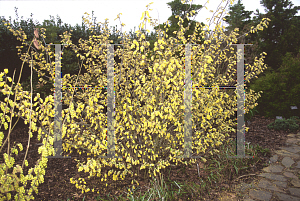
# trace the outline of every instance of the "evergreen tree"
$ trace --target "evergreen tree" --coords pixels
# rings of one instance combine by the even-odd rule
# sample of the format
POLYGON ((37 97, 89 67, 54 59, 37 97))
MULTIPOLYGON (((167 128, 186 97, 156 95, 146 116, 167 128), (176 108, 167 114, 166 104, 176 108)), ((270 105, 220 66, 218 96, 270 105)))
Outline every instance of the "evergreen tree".
POLYGON ((298 52, 300 45, 300 40, 297 35, 300 29, 299 26, 300 24, 299 17, 295 15, 300 8, 300 6, 296 6, 292 9, 293 5, 289 0, 261 0, 260 2, 265 8, 266 14, 260 14, 258 9, 253 20, 255 22, 259 21, 263 18, 267 18, 271 19, 268 28, 264 29, 264 30, 254 34, 255 36, 255 40, 260 43, 256 51, 261 52, 267 52, 265 63, 271 68, 275 71, 281 66, 283 57, 287 52, 291 52, 295 57, 298 52))
POLYGON ((290 63, 286 65, 286 62, 292 59, 283 59, 289 57, 289 58, 294 57, 295 58, 300 48, 300 41, 298 34, 300 30, 299 25, 299 16, 295 16, 300 7, 296 5, 293 9, 293 4, 287 0, 264 0, 260 2, 266 9, 265 10, 266 14, 259 13, 258 8, 252 21, 255 25, 263 18, 267 18, 271 19, 267 28, 254 34, 250 34, 250 39, 258 46, 255 50, 256 53, 266 52, 267 54, 265 59, 268 69, 259 75, 258 79, 254 79, 250 85, 250 88, 256 91, 264 91, 261 97, 258 101, 257 109, 262 116, 275 117, 276 115, 289 116, 290 108, 288 107, 292 104, 299 104, 296 100, 290 97, 296 97, 297 85, 293 80, 297 80, 297 74, 294 67, 298 65, 290 63), (292 81, 290 76, 294 74, 295 76, 292 81), (286 75, 290 74, 288 79, 286 75), (284 74, 284 71, 289 73, 284 74))
MULTIPOLYGON (((160 24, 154 27, 154 29, 158 31, 159 30, 164 31, 169 30, 165 33, 168 35, 169 39, 170 37, 177 38, 178 32, 180 27, 178 26, 179 18, 175 18, 178 14, 184 21, 183 22, 183 27, 188 30, 186 30, 184 36, 187 41, 190 41, 189 36, 192 36, 195 31, 196 25, 197 22, 193 20, 187 20, 186 15, 186 14, 192 10, 195 10, 195 13, 188 17, 190 18, 198 14, 198 10, 199 10, 204 6, 200 5, 192 4, 191 5, 187 4, 182 4, 180 0, 174 0, 174 1, 167 3, 171 9, 172 11, 172 15, 168 18, 169 24, 170 22, 170 27, 166 26, 166 28, 163 27, 168 24, 166 23, 160 24), (176 33, 173 32, 176 31, 176 33)), ((196 36, 198 38, 200 37, 201 29, 196 36)), ((204 28, 205 25, 202 21, 201 24, 204 28)))
MULTIPOLYGON (((253 24, 251 20, 251 13, 252 15, 253 11, 246 11, 245 8, 241 2, 241 0, 238 0, 238 2, 232 6, 229 6, 229 15, 225 16, 225 21, 228 25, 229 24, 226 28, 226 33, 228 34, 236 28, 240 29, 239 30, 237 33, 241 36, 245 33, 248 32, 252 24, 253 24)), ((238 44, 242 43, 246 44, 245 36, 238 39, 237 45, 238 44)), ((248 39, 247 42, 249 42, 248 39)))

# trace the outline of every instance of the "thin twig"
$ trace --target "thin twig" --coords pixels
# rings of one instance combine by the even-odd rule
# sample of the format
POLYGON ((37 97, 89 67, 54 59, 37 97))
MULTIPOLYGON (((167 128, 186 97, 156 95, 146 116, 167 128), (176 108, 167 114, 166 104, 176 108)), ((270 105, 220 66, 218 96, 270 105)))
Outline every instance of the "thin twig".
POLYGON ((30 144, 30 140, 31 136, 30 138, 31 127, 31 123, 32 107, 32 96, 33 92, 32 85, 32 62, 33 58, 31 54, 31 75, 30 79, 31 87, 31 98, 30 96, 31 100, 30 99, 31 103, 30 111, 29 122, 29 131, 28 142, 26 151, 22 165, 22 169, 23 169, 25 162, 28 152, 30 144))
POLYGON ((250 174, 246 175, 243 175, 239 177, 232 181, 235 181, 241 178, 248 176, 256 176, 256 174, 250 174))

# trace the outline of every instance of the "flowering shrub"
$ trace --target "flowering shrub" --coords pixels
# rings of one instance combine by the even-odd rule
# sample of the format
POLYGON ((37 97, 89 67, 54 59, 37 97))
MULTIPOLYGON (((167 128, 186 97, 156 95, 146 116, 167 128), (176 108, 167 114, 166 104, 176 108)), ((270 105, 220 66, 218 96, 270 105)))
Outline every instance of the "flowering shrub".
MULTIPOLYGON (((72 147, 76 148, 78 153, 81 154, 81 147, 91 158, 82 163, 78 161, 78 171, 90 172, 89 178, 96 176, 101 177, 101 181, 105 182, 109 179, 118 180, 123 179, 128 175, 140 175, 140 171, 147 170, 149 177, 155 176, 160 170, 179 163, 188 164, 195 163, 195 159, 176 158, 183 155, 184 129, 183 124, 184 110, 183 102, 184 73, 182 60, 172 53, 178 40, 174 38, 169 38, 166 34, 154 44, 155 57, 146 58, 149 42, 144 40, 146 35, 137 30, 138 40, 129 41, 126 35, 124 41, 124 52, 117 50, 116 54, 125 61, 122 69, 119 63, 115 67, 115 73, 122 76, 115 76, 116 81, 125 84, 125 89, 120 91, 119 84, 116 88, 118 95, 115 101, 115 140, 110 139, 106 140, 107 127, 105 128, 106 117, 102 110, 106 97, 100 93, 102 89, 94 88, 84 89, 82 93, 75 95, 73 86, 84 86, 94 75, 98 80, 98 86, 107 86, 107 75, 99 70, 98 66, 107 63, 107 46, 98 44, 109 44, 107 24, 102 36, 93 36, 87 41, 80 41, 80 48, 71 43, 70 34, 64 33, 61 43, 69 45, 81 60, 86 60, 85 67, 88 73, 76 76, 63 75, 63 86, 71 87, 62 90, 64 103, 70 107, 62 111, 63 122, 62 126, 63 150, 71 152, 72 147), (116 158, 99 158, 112 143, 116 143, 115 154, 116 158), (120 170, 100 171, 106 166, 114 167, 120 170), (72 100, 75 96, 81 102, 76 107, 72 100), (150 75, 146 75, 143 71, 147 67, 150 75), (82 54, 76 52, 81 49, 87 51, 82 54), (144 106, 140 106, 141 101, 145 102, 144 106), (87 114, 82 117, 83 110, 87 114), (124 74, 127 67, 128 73, 124 74)), ((225 139, 224 132, 229 131, 234 124, 231 120, 225 122, 226 118, 233 114, 236 103, 236 97, 231 96, 215 87, 211 92, 193 89, 194 95, 192 96, 193 108, 192 125, 188 125, 196 131, 192 137, 191 149, 199 155, 204 154, 209 146, 218 147, 225 139)), ((42 156, 35 170, 37 177, 31 176, 32 168, 27 177, 21 176, 22 183, 30 179, 35 180, 31 187, 36 190, 36 183, 43 182, 43 177, 47 163, 46 156, 54 154, 53 143, 53 137, 54 100, 52 95, 48 96, 43 100, 39 96, 29 97, 30 92, 24 92, 18 82, 15 93, 19 104, 8 99, 12 109, 1 107, 7 113, 16 106, 22 112, 14 115, 25 117, 25 122, 30 124, 30 137, 32 137, 32 131, 38 131, 38 140, 44 135, 43 144, 38 151, 42 156), (37 121, 41 123, 41 128, 36 126, 37 121), (32 110, 32 106, 37 106, 36 111, 32 110)), ((217 38, 216 45, 211 45, 206 52, 197 51, 197 47, 192 47, 193 61, 199 67, 194 69, 193 86, 205 86, 207 82, 228 84, 233 78, 233 74, 214 77, 215 69, 213 65, 223 59, 229 59, 228 73, 236 62, 236 55, 226 58, 223 50, 216 50, 220 42, 217 38)), ((48 71, 53 82, 55 62, 47 63, 42 56, 32 52, 34 58, 43 60, 39 63, 40 69, 36 69, 39 73, 41 83, 46 83, 40 70, 48 71)), ((257 105, 255 101, 259 97, 251 90, 246 95, 246 112, 257 105)), ((176 35, 185 44, 194 44, 197 40, 194 34, 189 43, 182 37, 185 30, 182 25, 183 20, 179 18, 180 31, 176 35)), ((78 183, 86 183, 81 177, 77 180, 71 177, 70 182, 83 191, 87 192, 92 189, 78 183)), ((230 44, 237 41, 234 31, 228 37, 222 32, 221 39, 230 44)), ((263 66, 263 56, 253 64, 258 73, 262 72, 263 66)), ((146 22, 152 21, 147 10, 142 15, 143 22, 139 26, 143 28, 146 22)), ((264 19, 255 29, 251 28, 251 33, 263 29, 262 25, 266 27, 269 19, 264 19)), ((8 168, 14 164, 8 153, 6 163, 8 168)), ((35 44, 43 51, 47 49, 37 40, 35 44)), ((24 188, 19 186, 18 196, 23 196, 24 188)), ((246 81, 253 79, 253 75, 246 72, 246 81)), ((48 46, 47 51, 52 59, 54 54, 48 46)), ((192 10, 185 17, 192 16, 196 12, 192 10)), ((28 62, 27 53, 22 58, 24 62, 28 62)), ((7 89, 3 93, 7 94, 11 88, 4 84, 7 89)), ((211 40, 207 40, 201 47, 210 44, 211 40)), ((218 149, 213 149, 210 153, 218 153, 218 149)), ((86 23, 91 25, 90 21, 84 18, 86 23)), ((195 32, 200 31, 198 23, 195 32)), ((23 33, 19 31, 13 33, 17 35, 23 33)), ((250 64, 248 69, 255 69, 250 64)), ((27 39, 23 34, 21 40, 27 39)), ((25 192, 30 196, 32 191, 25 192)), ((113 76, 113 71, 107 74, 113 76)), ((5 193, 10 189, 4 188, 5 193)), ((5 118, 1 118, 6 124, 5 118)), ((1 181, 5 187, 5 181, 1 181)), ((187 55, 188 61, 191 56, 187 55)), ((220 22, 216 27, 220 27, 220 22)), ((177 47, 182 51, 182 47, 177 47)), ((201 158, 205 162, 206 158, 201 158)), ((21 169, 17 167, 16 171, 21 169)), ((231 51, 235 50, 231 47, 231 51)))

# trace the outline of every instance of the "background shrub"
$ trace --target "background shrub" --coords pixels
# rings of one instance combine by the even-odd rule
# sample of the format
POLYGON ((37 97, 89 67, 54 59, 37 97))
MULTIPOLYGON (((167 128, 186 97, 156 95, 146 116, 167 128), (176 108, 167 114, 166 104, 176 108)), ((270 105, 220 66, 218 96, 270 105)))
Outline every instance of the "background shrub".
POLYGON ((300 117, 299 111, 300 103, 300 74, 297 72, 300 72, 300 51, 296 58, 292 57, 291 53, 287 52, 284 58, 282 66, 276 71, 271 73, 267 73, 266 76, 261 77, 256 80, 251 84, 249 88, 255 91, 263 91, 262 96, 258 100, 258 104, 257 109, 260 115, 273 118, 277 116, 282 116, 288 118, 295 115, 290 107, 291 106, 297 106, 298 108, 296 115, 300 117))
POLYGON ((275 122, 272 123, 267 126, 269 130, 270 129, 274 129, 278 131, 279 130, 283 130, 285 131, 289 129, 290 131, 294 131, 298 129, 299 127, 300 126, 296 123, 299 118, 294 116, 292 116, 294 117, 290 117, 292 118, 285 120, 287 119, 276 119, 275 122))

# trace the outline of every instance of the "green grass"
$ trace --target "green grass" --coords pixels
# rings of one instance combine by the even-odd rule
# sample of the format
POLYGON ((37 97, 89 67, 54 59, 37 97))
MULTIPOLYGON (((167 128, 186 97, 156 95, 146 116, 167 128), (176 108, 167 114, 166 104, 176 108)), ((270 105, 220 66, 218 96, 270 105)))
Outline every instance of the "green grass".
MULTIPOLYGON (((241 159, 230 158, 226 157, 235 155, 236 146, 236 142, 231 138, 217 149, 221 152, 216 155, 213 155, 206 163, 206 168, 204 170, 212 173, 204 180, 206 181, 202 180, 202 185, 192 184, 181 184, 175 181, 172 181, 168 179, 161 178, 161 183, 154 178, 149 188, 146 192, 141 195, 141 190, 138 194, 137 191, 141 188, 137 187, 135 190, 131 189, 132 194, 129 193, 129 191, 123 193, 121 196, 117 197, 109 194, 105 197, 95 197, 95 200, 100 200, 104 201, 117 200, 143 201, 154 200, 178 200, 182 195, 192 191, 194 195, 194 193, 198 195, 201 194, 198 192, 206 192, 210 195, 210 192, 207 192, 211 184, 218 182, 219 175, 223 175, 231 171, 232 167, 234 167, 234 173, 238 175, 239 170, 246 169, 255 164, 259 157, 257 157, 253 160, 245 159, 241 158, 241 159), (213 174, 211 170, 211 169, 213 169, 213 174)), ((245 154, 249 156, 255 156, 260 152, 265 154, 270 151, 268 149, 264 149, 257 145, 253 146, 246 142, 245 145, 245 154)), ((67 201, 76 199, 72 198, 67 200, 67 201)), ((226 178, 223 178, 223 181, 226 181, 226 178)))

